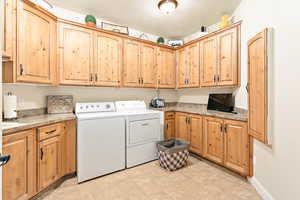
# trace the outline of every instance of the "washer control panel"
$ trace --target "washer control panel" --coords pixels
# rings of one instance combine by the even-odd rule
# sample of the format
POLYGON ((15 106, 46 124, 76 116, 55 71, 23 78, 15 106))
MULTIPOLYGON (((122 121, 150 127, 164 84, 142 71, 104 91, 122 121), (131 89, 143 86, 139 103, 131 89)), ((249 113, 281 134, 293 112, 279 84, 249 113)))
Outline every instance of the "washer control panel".
POLYGON ((95 102, 93 103, 76 103, 75 109, 75 113, 87 113, 104 112, 115 112, 115 106, 113 102, 95 102))

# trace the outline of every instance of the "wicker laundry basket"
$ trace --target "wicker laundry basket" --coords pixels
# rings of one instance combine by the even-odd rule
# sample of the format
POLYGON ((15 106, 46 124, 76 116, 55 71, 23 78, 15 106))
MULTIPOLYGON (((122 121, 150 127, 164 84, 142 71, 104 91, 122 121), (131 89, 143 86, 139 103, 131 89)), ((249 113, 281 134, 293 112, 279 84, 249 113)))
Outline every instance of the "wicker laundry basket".
POLYGON ((186 166, 189 155, 189 153, 188 148, 190 143, 186 141, 179 139, 174 139, 176 138, 172 139, 171 139, 163 141, 157 143, 157 145, 159 156, 159 163, 161 167, 170 171, 174 171, 183 167, 186 166))

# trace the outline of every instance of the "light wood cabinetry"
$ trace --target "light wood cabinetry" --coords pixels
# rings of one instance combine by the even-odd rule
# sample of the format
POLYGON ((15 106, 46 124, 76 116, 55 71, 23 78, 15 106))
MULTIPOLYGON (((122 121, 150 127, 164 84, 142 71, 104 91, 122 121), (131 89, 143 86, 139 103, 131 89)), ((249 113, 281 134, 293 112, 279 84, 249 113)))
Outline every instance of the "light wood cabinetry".
POLYGON ((95 51, 94 64, 94 79, 95 85, 104 86, 111 86, 116 87, 120 85, 122 65, 122 48, 123 43, 122 38, 108 34, 103 33, 99 32, 95 32, 94 51, 95 51))
POLYGON ((44 11, 28 0, 5 0, 5 29, 4 35, 5 39, 4 46, 4 54, 7 54, 9 61, 8 63, 6 59, 3 69, 3 81, 11 83, 21 82, 24 83, 55 84, 56 82, 56 17, 48 12, 44 11))
POLYGON ((266 29, 261 32, 248 41, 248 86, 249 118, 248 124, 249 128, 249 134, 255 138, 263 143, 268 144, 268 123, 267 119, 268 115, 268 48, 267 50, 268 42, 268 30, 266 29))
POLYGON ((166 112, 165 115, 165 134, 164 136, 166 140, 168 139, 175 138, 175 113, 173 112, 166 112))
POLYGON ((190 151, 194 152, 200 155, 202 155, 203 147, 203 143, 202 122, 202 116, 178 112, 176 112, 176 126, 175 124, 176 130, 176 137, 184 140, 190 142, 190 151))
POLYGON ((238 121, 225 120, 224 123, 224 150, 225 148, 224 157, 224 165, 229 168, 244 175, 248 175, 249 173, 249 137, 247 131, 247 125, 246 123, 236 122, 238 121))
POLYGON ((3 154, 10 155, 11 159, 3 168, 3 200, 24 200, 28 199, 35 194, 36 190, 36 139, 34 130, 27 130, 3 137, 3 154))
POLYGON ((93 31, 83 28, 63 23, 59 23, 59 42, 58 46, 59 50, 59 64, 60 78, 59 83, 65 85, 92 85, 93 81, 93 70, 94 62, 93 55, 94 51, 93 44, 93 31))
POLYGON ((244 176, 249 175, 249 165, 250 155, 249 150, 250 140, 249 136, 247 132, 247 123, 238 121, 230 120, 223 120, 218 118, 206 117, 204 119, 204 147, 203 156, 215 162, 233 170, 244 176))
POLYGON ((13 133, 3 137, 3 153, 11 156, 11 160, 3 168, 3 200, 27 200, 50 185, 63 176, 69 174, 76 172, 76 131, 75 120, 70 120, 63 122, 40 127, 35 129, 13 133))
POLYGON ((158 84, 158 88, 167 88, 165 89, 172 88, 170 89, 175 88, 176 79, 175 78, 175 72, 176 74, 175 65, 175 52, 172 50, 164 48, 159 48, 158 53, 158 73, 157 78, 158 84))
POLYGON ((151 45, 145 44, 141 44, 141 59, 140 80, 143 88, 155 88, 156 86, 157 66, 157 47, 151 45))
POLYGON ((222 128, 223 120, 215 118, 205 118, 204 121, 204 157, 205 157, 215 162, 220 164, 223 163, 224 157, 224 141, 222 128))
POLYGON ((195 43, 177 51, 177 88, 184 88, 199 87, 199 75, 200 77, 199 66, 200 62, 199 43, 195 43))
POLYGON ((239 86, 239 42, 238 27, 235 27, 201 41, 201 51, 200 77, 200 85, 204 87, 223 86, 239 86))

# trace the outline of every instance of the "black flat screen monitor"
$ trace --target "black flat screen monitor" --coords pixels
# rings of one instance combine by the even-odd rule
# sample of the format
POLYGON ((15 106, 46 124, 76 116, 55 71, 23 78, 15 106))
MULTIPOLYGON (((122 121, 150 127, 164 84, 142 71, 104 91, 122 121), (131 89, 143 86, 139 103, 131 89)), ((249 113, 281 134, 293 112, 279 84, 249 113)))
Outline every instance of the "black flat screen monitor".
POLYGON ((209 97, 207 109, 209 110, 213 110, 225 112, 232 112, 234 108, 234 100, 232 94, 210 94, 209 97))

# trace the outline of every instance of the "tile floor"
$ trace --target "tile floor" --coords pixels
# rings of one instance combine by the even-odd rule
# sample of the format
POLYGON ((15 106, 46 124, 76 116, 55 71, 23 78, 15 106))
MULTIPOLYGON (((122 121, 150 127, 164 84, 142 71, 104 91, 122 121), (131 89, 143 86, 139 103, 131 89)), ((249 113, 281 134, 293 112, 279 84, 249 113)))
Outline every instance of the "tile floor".
POLYGON ((205 160, 199 160, 190 156, 188 166, 175 172, 169 172, 160 168, 157 161, 152 162, 133 168, 125 170, 102 177, 80 184, 76 184, 76 178, 69 179, 63 183, 56 189, 40 199, 47 200, 261 200, 254 188, 244 179, 228 171, 205 160))

